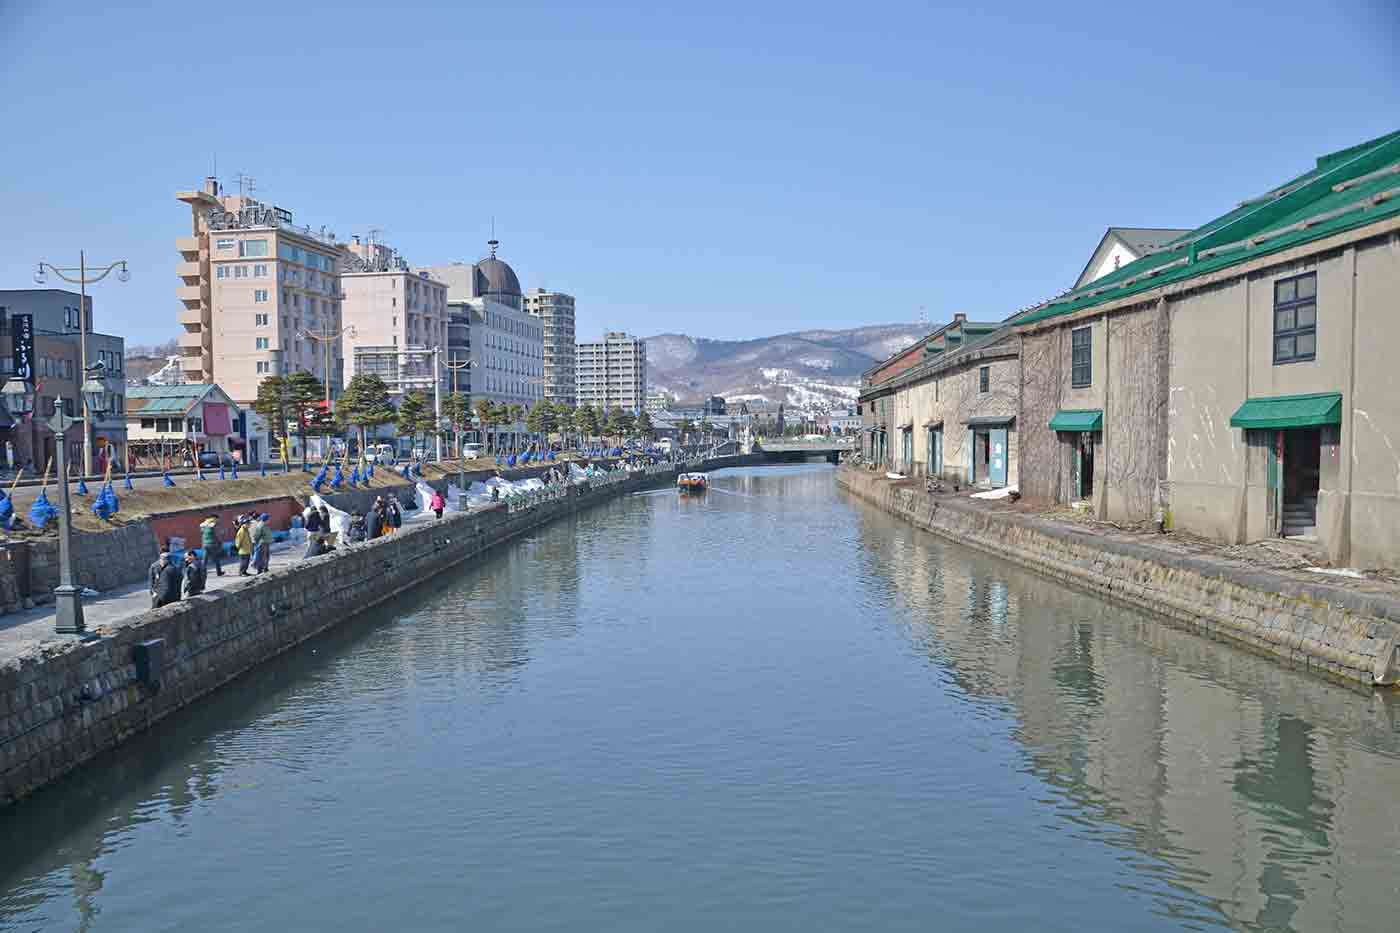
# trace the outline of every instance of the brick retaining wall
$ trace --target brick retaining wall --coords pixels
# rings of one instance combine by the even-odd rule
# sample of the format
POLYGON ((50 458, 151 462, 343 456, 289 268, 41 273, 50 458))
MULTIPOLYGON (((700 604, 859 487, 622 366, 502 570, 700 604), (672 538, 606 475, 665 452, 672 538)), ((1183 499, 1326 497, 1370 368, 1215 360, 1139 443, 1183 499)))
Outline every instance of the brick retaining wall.
POLYGON ((1400 601, 1321 583, 1301 582, 1283 574, 1247 568, 1204 557, 1169 554, 1149 546, 1106 538, 1027 515, 994 511, 954 496, 933 496, 861 470, 842 469, 836 481, 853 494, 925 530, 1006 559, 1047 576, 1177 622, 1208 636, 1222 638, 1326 676, 1356 683, 1394 685, 1400 636, 1400 601))

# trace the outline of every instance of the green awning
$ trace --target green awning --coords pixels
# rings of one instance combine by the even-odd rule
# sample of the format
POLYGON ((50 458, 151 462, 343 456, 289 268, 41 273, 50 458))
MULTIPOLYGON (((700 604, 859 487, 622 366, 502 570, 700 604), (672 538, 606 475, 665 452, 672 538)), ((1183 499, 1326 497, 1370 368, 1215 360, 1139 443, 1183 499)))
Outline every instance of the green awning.
POLYGON ((1342 397, 1340 393, 1320 393, 1316 394, 1252 398, 1245 401, 1230 419, 1230 426, 1247 429, 1277 429, 1311 427, 1323 425, 1339 425, 1341 421, 1341 407, 1342 397))
POLYGON ((1052 431, 1077 433, 1102 431, 1103 415, 1102 410, 1059 410, 1048 424, 1052 431))
POLYGON ((1015 420, 1014 416, 982 416, 969 418, 964 423, 969 427, 976 428, 1009 427, 1015 420))

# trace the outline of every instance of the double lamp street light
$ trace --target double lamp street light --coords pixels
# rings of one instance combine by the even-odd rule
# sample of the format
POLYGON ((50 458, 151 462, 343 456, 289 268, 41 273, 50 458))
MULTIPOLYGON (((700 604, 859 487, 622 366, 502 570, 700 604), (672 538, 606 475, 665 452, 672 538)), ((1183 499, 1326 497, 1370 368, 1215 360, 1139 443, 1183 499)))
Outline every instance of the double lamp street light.
MULTIPOLYGON (((56 438, 55 448, 61 501, 58 513, 60 580, 55 592, 56 631, 61 634, 83 634, 85 630, 81 591, 73 579, 71 509, 67 460, 66 432, 73 425, 85 419, 68 413, 66 399, 56 398, 54 414, 46 422, 56 438)), ((84 368, 84 380, 80 391, 82 408, 88 418, 95 419, 107 411, 109 394, 103 381, 106 366, 100 362, 84 368)), ((36 398, 33 386, 19 378, 12 378, 0 391, 11 414, 17 416, 29 414, 33 417, 36 398)))

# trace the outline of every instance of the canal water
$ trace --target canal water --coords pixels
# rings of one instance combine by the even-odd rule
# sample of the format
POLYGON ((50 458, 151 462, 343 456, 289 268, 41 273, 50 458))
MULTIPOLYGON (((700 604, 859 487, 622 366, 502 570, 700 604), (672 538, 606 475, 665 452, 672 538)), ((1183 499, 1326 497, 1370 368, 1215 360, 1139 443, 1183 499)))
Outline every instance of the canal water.
POLYGON ((907 527, 837 491, 829 466, 719 472, 705 497, 679 498, 672 489, 630 496, 543 529, 275 661, 90 767, 0 814, 0 930, 384 930, 1372 930, 1394 928, 1400 819, 1395 793, 1400 736, 1390 701, 1311 679, 1240 651, 1187 634, 907 527))

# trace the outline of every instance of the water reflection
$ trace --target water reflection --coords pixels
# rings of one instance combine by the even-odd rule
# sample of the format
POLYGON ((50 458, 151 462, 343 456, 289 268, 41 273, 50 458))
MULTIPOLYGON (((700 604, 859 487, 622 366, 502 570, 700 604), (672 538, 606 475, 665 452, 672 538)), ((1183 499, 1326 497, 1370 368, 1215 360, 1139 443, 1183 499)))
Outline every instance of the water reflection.
POLYGON ((1400 742, 1391 701, 1318 682, 1251 655, 1203 640, 913 530, 834 492, 829 469, 795 467, 719 474, 708 496, 682 498, 669 490, 618 500, 535 532, 276 660, 63 783, 0 815, 0 929, 178 930, 352 928, 686 930, 791 928, 834 929, 1374 929, 1388 926, 1400 816, 1388 803, 1400 742))
POLYGON ((1168 627, 1134 612, 1094 601, 1006 564, 969 559, 958 546, 898 525, 866 506, 858 506, 868 567, 891 581, 921 620, 912 635, 969 696, 1013 715, 1027 770, 1059 792, 1043 804, 1080 834, 1138 853, 1132 862, 1140 873, 1166 880, 1168 887, 1151 892, 1164 915, 1185 921, 1220 922, 1242 930, 1375 929, 1386 924, 1378 906, 1392 898, 1400 819, 1384 787, 1400 756, 1395 705, 1387 695, 1361 694, 1289 671, 1267 660, 1168 627))

